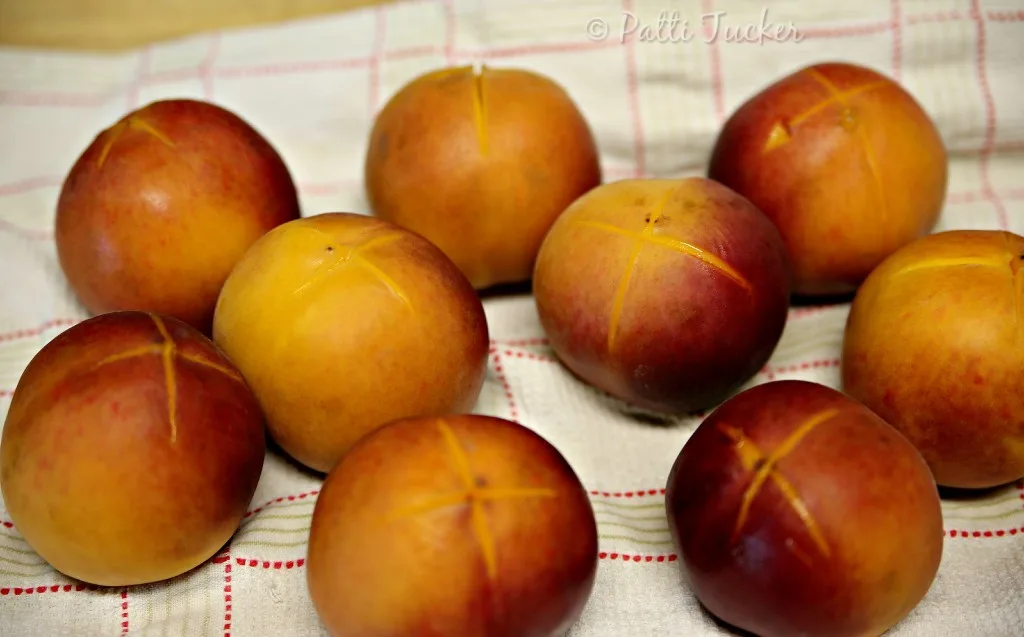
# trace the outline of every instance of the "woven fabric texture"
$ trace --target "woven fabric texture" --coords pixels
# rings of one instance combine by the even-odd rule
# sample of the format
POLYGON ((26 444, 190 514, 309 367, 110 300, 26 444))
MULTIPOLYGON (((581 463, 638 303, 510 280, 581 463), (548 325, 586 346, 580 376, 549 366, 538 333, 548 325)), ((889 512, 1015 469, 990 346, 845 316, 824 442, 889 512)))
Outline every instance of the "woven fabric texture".
MULTIPOLYGON (((205 98, 238 112, 271 140, 286 160, 299 187, 304 215, 333 211, 369 212, 360 180, 366 140, 375 113, 389 96, 412 77, 442 65, 474 62, 534 69, 553 77, 568 90, 594 128, 606 178, 701 175, 717 132, 730 111, 769 82, 814 61, 841 60, 869 65, 899 80, 933 116, 950 151, 950 183, 939 229, 1001 228, 1024 234, 1024 5, 1018 0, 862 0, 851 2, 732 0, 677 3, 600 0, 554 2, 450 0, 413 2, 267 27, 201 35, 112 56, 0 51, 0 417, 5 416, 17 381, 30 359, 46 342, 87 315, 67 288, 55 255, 52 224, 63 175, 96 134, 131 109, 167 96, 205 98), (724 29, 763 23, 793 25, 782 40, 738 41, 724 29), (623 27, 639 27, 623 40, 623 27)), ((703 613, 685 586, 666 527, 663 490, 669 467, 699 419, 686 417, 653 427, 624 405, 578 382, 552 357, 529 295, 490 299, 485 303, 493 342, 487 381, 475 411, 515 420, 541 433, 565 455, 590 491, 600 530, 600 565, 596 588, 573 637, 705 636, 727 634, 703 613)), ((249 511, 227 550, 183 577, 155 585, 110 590, 80 585, 55 572, 30 550, 0 505, 0 635, 24 637, 137 635, 234 636, 324 634, 306 592, 304 562, 310 518, 320 482, 271 453, 249 511)), ((1016 637, 1024 631, 1024 487, 1023 483, 998 490, 979 500, 944 502, 946 544, 940 571, 926 600, 890 634, 900 637, 1016 637)), ((747 386, 778 379, 806 379, 839 388, 839 350, 848 305, 794 308, 773 358, 747 386)))

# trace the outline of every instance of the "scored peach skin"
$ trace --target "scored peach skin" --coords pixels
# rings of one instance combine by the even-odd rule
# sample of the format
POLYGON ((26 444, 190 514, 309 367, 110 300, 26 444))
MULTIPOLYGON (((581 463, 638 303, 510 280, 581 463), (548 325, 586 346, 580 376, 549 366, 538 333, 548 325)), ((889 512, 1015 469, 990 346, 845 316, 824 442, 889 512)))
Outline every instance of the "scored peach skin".
POLYGON ((564 88, 551 78, 524 69, 463 66, 441 69, 416 77, 394 94, 375 119, 365 158, 365 175, 368 198, 375 215, 417 232, 444 250, 477 289, 529 280, 540 243, 557 216, 577 197, 600 183, 601 175, 596 143, 588 123, 564 88))
POLYGON ((725 187, 700 177, 679 180, 659 179, 626 180, 603 185, 580 198, 559 217, 543 244, 532 283, 540 320, 559 359, 582 380, 635 405, 659 411, 691 411, 713 406, 749 379, 766 363, 780 338, 787 316, 790 282, 785 250, 777 230, 754 206, 725 187))
POLYGON ((491 416, 451 415, 441 418, 406 419, 386 425, 361 440, 328 475, 314 510, 307 560, 307 583, 317 613, 331 635, 503 637, 561 637, 579 618, 594 586, 598 561, 596 521, 586 491, 564 457, 551 444, 524 426, 491 416))
POLYGON ((919 448, 940 485, 963 488, 984 488, 1005 484, 1024 477, 1024 394, 1017 389, 1024 372, 1024 237, 1004 231, 958 230, 937 233, 921 239, 898 251, 873 271, 855 296, 845 329, 842 362, 843 389, 885 418, 919 448))
POLYGON ((696 597, 712 613, 726 623, 762 637, 788 637, 794 635, 829 635, 835 637, 878 637, 909 614, 926 595, 939 569, 944 535, 938 490, 923 459, 908 441, 869 409, 839 391, 808 381, 776 381, 755 386, 727 400, 700 424, 682 449, 668 476, 665 501, 672 536, 680 554, 680 564, 696 597))
POLYGON ((723 125, 709 160, 708 177, 734 189, 761 209, 780 229, 793 265, 795 295, 830 295, 852 293, 874 267, 895 250, 934 229, 946 194, 948 174, 947 155, 941 134, 925 110, 901 84, 870 68, 846 63, 822 63, 806 67, 777 80, 744 102, 723 125))
POLYGON ((274 148, 246 122, 233 113, 215 105, 197 100, 162 100, 132 112, 98 135, 76 161, 66 178, 57 205, 55 238, 58 256, 69 285, 86 308, 94 313, 122 310, 152 311, 177 318, 209 335, 213 311, 222 284, 244 251, 264 232, 300 215, 297 193, 286 166, 274 148))
POLYGON ((30 546, 57 570, 73 578, 98 585, 121 586, 159 581, 185 573, 214 555, 232 537, 251 500, 261 474, 265 451, 265 435, 259 407, 240 372, 204 335, 173 318, 138 312, 118 312, 101 315, 73 326, 45 345, 28 365, 15 390, 0 441, 0 485, 9 516, 30 546))
POLYGON ((302 464, 325 474, 360 436, 396 418, 472 411, 483 385, 490 341, 482 303, 464 276, 438 248, 416 234, 373 217, 348 213, 324 213, 284 224, 261 238, 239 263, 226 282, 215 312, 213 336, 249 381, 265 413, 270 434, 282 449, 302 464))

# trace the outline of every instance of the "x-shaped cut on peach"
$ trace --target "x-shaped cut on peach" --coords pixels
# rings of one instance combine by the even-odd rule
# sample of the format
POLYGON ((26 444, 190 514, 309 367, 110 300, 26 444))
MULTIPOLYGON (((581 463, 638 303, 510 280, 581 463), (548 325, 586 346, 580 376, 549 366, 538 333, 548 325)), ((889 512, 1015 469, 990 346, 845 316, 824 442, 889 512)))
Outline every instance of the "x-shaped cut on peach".
POLYGON ((828 97, 795 116, 774 123, 762 152, 767 153, 791 141, 793 132, 802 123, 814 115, 833 105, 838 105, 843 109, 839 121, 842 128, 855 134, 865 162, 871 175, 882 214, 879 223, 883 225, 887 215, 887 202, 884 192, 879 164, 869 141, 864 124, 856 119, 850 99, 856 96, 888 86, 890 82, 883 80, 872 82, 842 91, 817 69, 809 69, 805 72, 811 77, 828 93, 828 97))
POLYGON ((661 198, 648 218, 645 226, 640 233, 601 221, 583 220, 574 221, 574 225, 596 229, 633 239, 633 247, 627 258, 627 263, 624 273, 620 278, 612 304, 607 342, 608 352, 613 351, 617 337, 627 291, 644 246, 651 245, 669 249, 696 259, 719 271, 747 291, 752 291, 752 286, 747 279, 734 268, 719 257, 690 243, 669 237, 654 234, 655 225, 663 215, 666 204, 675 191, 669 190, 661 198))
POLYGON ((127 116, 107 130, 108 137, 100 152, 97 162, 97 168, 101 170, 113 146, 123 133, 130 129, 140 130, 152 136, 168 147, 174 148, 174 142, 166 135, 137 114, 127 116))
POLYGON ((484 95, 484 75, 485 67, 482 66, 473 68, 474 83, 473 86, 473 101, 474 123, 477 135, 478 144, 481 154, 486 155, 488 151, 488 145, 487 114, 485 106, 484 95))
POLYGON ((802 423, 780 444, 767 455, 740 429, 726 424, 719 425, 719 430, 732 440, 742 466, 747 470, 753 472, 752 480, 743 495, 732 535, 732 541, 736 542, 749 517, 750 508, 762 489, 766 481, 771 480, 806 528, 809 535, 820 551, 826 556, 830 556, 830 548, 818 524, 797 491, 785 476, 777 468, 778 463, 795 449, 798 445, 812 430, 839 414, 838 409, 829 409, 816 414, 802 423))
POLYGON ((770 133, 764 148, 765 152, 769 151, 781 146, 790 141, 794 130, 807 120, 831 106, 839 105, 844 109, 839 122, 845 126, 853 125, 850 99, 858 95, 879 89, 889 84, 883 80, 872 82, 849 89, 841 91, 819 71, 810 68, 806 73, 814 79, 828 93, 828 97, 820 101, 796 115, 775 123, 770 133))
POLYGON ((484 64, 464 66, 453 66, 440 69, 431 73, 430 78, 438 80, 467 72, 472 73, 473 84, 471 88, 471 95, 474 126, 479 152, 483 155, 487 155, 489 146, 488 125, 488 119, 485 98, 484 75, 490 69, 484 64))
POLYGON ((175 358, 213 369, 239 382, 244 382, 242 376, 235 370, 195 354, 182 352, 177 346, 160 316, 153 314, 149 314, 161 338, 161 343, 139 346, 103 358, 94 365, 94 369, 121 361, 148 356, 161 356, 167 403, 167 410, 171 443, 176 441, 178 424, 177 413, 177 377, 175 367, 175 358))
POLYGON ((1011 248, 1008 238, 1005 234, 1006 240, 1007 252, 1000 255, 965 257, 937 257, 925 259, 906 266, 897 271, 895 275, 900 276, 919 271, 940 268, 981 267, 1008 272, 1010 291, 1013 301, 1013 319, 1018 341, 1024 342, 1024 326, 1021 319, 1021 306, 1024 293, 1024 276, 1022 272, 1024 268, 1024 254, 1018 253, 1011 248))
MULTIPOLYGON (((294 290, 293 294, 299 294, 323 281, 332 273, 348 265, 354 265, 362 268, 370 273, 411 311, 412 306, 408 296, 395 280, 364 255, 374 248, 389 244, 402 239, 404 235, 397 233, 379 236, 360 245, 347 247, 344 251, 337 250, 332 246, 328 246, 327 251, 337 254, 327 266, 319 269, 305 282, 294 290)), ((317 229, 311 229, 316 233, 321 234, 330 239, 329 235, 317 229)))
POLYGON ((465 450, 448 423, 439 419, 437 425, 443 441, 462 486, 459 490, 427 498, 415 504, 395 510, 388 516, 391 520, 416 516, 457 505, 470 505, 470 526, 481 553, 488 579, 493 581, 497 575, 497 561, 495 543, 486 515, 485 503, 502 500, 548 498, 556 497, 556 491, 550 488, 486 487, 479 486, 465 450))

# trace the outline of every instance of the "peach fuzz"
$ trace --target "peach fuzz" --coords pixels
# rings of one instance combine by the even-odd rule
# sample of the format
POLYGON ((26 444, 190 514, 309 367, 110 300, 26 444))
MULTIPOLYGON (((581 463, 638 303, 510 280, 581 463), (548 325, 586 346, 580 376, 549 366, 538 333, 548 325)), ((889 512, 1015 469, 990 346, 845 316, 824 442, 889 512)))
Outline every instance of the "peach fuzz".
POLYGON ((444 68, 416 77, 394 94, 375 119, 365 159, 365 179, 368 198, 375 215, 417 232, 445 251, 477 289, 528 281, 540 244, 554 220, 574 199, 602 182, 597 146, 588 123, 566 90, 552 78, 520 68, 465 67, 444 68))
POLYGON ((929 464, 939 485, 961 488, 988 488, 1024 478, 1024 395, 1019 389, 1024 373, 1024 237, 1007 232, 984 230, 956 230, 937 233, 919 240, 898 251, 873 271, 854 298, 845 329, 842 357, 842 388, 875 411, 915 444, 929 464))
POLYGON ((416 234, 373 217, 349 213, 324 213, 283 224, 257 241, 227 279, 215 311, 213 336, 249 381, 265 413, 270 435, 290 457, 318 472, 326 473, 361 436, 397 418, 471 411, 483 386, 490 339, 482 303, 465 277, 438 248, 416 234))
POLYGON ((777 381, 758 385, 727 400, 702 422, 683 447, 670 472, 666 488, 666 507, 670 529, 690 590, 708 611, 729 625, 762 637, 790 637, 794 635, 828 635, 832 637, 878 637, 907 617, 925 597, 938 573, 945 538, 938 489, 923 459, 910 442, 865 406, 831 387, 805 381, 777 381))
POLYGON ((877 264, 894 251, 933 230, 939 218, 947 188, 947 153, 939 129, 926 111, 900 83, 872 69, 847 63, 820 63, 800 69, 773 82, 739 106, 722 127, 711 154, 707 176, 739 192, 763 211, 780 229, 793 265, 795 295, 850 295, 877 264))
POLYGON ((704 409, 720 402, 754 376, 771 356, 786 324, 789 296, 789 272, 784 246, 776 228, 752 204, 724 186, 703 178, 625 180, 602 185, 575 201, 555 223, 541 248, 532 285, 540 321, 558 358, 580 379, 633 405, 660 412, 684 412, 704 409))
POLYGON ((59 261, 68 283, 81 302, 93 314, 121 310, 150 311, 180 319, 208 335, 219 289, 235 264, 254 241, 271 228, 300 216, 297 194, 288 169, 276 150, 248 123, 223 107, 197 100, 177 99, 154 102, 130 113, 96 137, 74 163, 64 182, 57 204, 55 240, 59 261))
POLYGON ((181 575, 212 557, 233 536, 254 494, 265 459, 265 434, 258 404, 238 370, 204 335, 174 318, 128 311, 103 314, 70 327, 48 343, 33 357, 17 384, 0 440, 0 486, 10 518, 31 548, 59 572, 82 581, 106 587, 150 583, 181 575))
POLYGON ((598 562, 597 525, 587 493, 566 459, 546 440, 528 428, 503 419, 477 415, 451 415, 444 418, 403 419, 381 428, 362 439, 327 477, 313 512, 307 560, 307 584, 315 609, 330 635, 427 637, 437 635, 468 637, 562 637, 579 619, 594 586, 598 562))

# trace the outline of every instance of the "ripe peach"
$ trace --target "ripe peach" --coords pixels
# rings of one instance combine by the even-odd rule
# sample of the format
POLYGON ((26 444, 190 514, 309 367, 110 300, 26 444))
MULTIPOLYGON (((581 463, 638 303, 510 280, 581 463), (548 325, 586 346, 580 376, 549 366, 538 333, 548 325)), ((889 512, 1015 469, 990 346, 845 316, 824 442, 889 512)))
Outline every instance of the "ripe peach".
POLYGON ((315 609, 330 634, 372 636, 560 637, 576 622, 592 593, 598 562, 597 526, 587 493, 568 462, 550 443, 526 427, 498 418, 475 415, 451 415, 444 418, 403 419, 383 427, 361 440, 328 475, 313 512, 307 560, 307 583, 315 609))
POLYGON ((479 290, 499 284, 523 283, 529 279, 539 246, 555 218, 577 197, 602 182, 596 143, 586 120, 565 90, 552 79, 528 70, 460 67, 442 69, 417 77, 396 93, 379 113, 372 129, 365 161, 365 178, 368 197, 375 215, 415 231, 440 247, 479 290))
POLYGON ((747 197, 779 227, 793 264, 795 295, 849 295, 882 260, 898 248, 931 231, 937 223, 947 188, 947 153, 939 131, 917 100, 899 83, 871 69, 847 63, 823 63, 810 66, 777 80, 741 105, 724 124, 710 157, 708 176, 747 197))
POLYGON ((170 317, 127 310, 100 315, 73 326, 46 344, 29 363, 15 389, 0 441, 0 487, 10 517, 31 548, 56 569, 70 577, 105 587, 152 583, 185 573, 213 556, 234 534, 253 496, 262 471, 266 438, 257 402, 237 369, 206 337, 188 325, 170 317))
POLYGON ((347 213, 325 213, 282 224, 256 242, 227 279, 214 314, 214 340, 225 350, 250 383, 264 411, 271 436, 294 460, 325 474, 356 440, 382 424, 400 418, 472 411, 486 375, 489 335, 482 303, 464 276, 438 248, 414 233, 373 217, 347 213))
POLYGON ((679 180, 657 179, 626 180, 602 185, 577 200, 557 220, 541 247, 532 284, 540 319, 555 352, 568 368, 585 381, 634 405, 662 412, 697 411, 716 404, 752 377, 768 360, 782 334, 788 311, 789 275, 784 246, 776 228, 751 203, 722 185, 700 177, 679 180))
POLYGON ((208 334, 217 297, 227 274, 253 241, 270 229, 300 215, 296 191, 285 164, 272 146, 246 122, 224 108, 196 100, 178 99, 154 102, 129 114, 97 136, 70 169, 57 203, 55 239, 58 257, 70 287, 89 311, 144 310, 177 318, 208 334))
POLYGON ((854 298, 845 331, 842 359, 842 388, 901 431, 922 452, 940 486, 983 489, 1024 478, 1024 394, 1018 389, 1024 374, 1024 237, 1006 232, 978 230, 958 230, 935 233, 912 243, 889 257, 868 277, 854 298))
POLYGON ((902 435, 863 405, 831 387, 804 381, 777 381, 758 385, 729 399, 703 421, 682 448, 667 480, 666 503, 670 529, 680 555, 680 564, 697 599, 720 620, 761 637, 824 635, 835 637, 876 637, 898 623, 922 601, 938 572, 944 538, 939 492, 922 457, 902 435))

